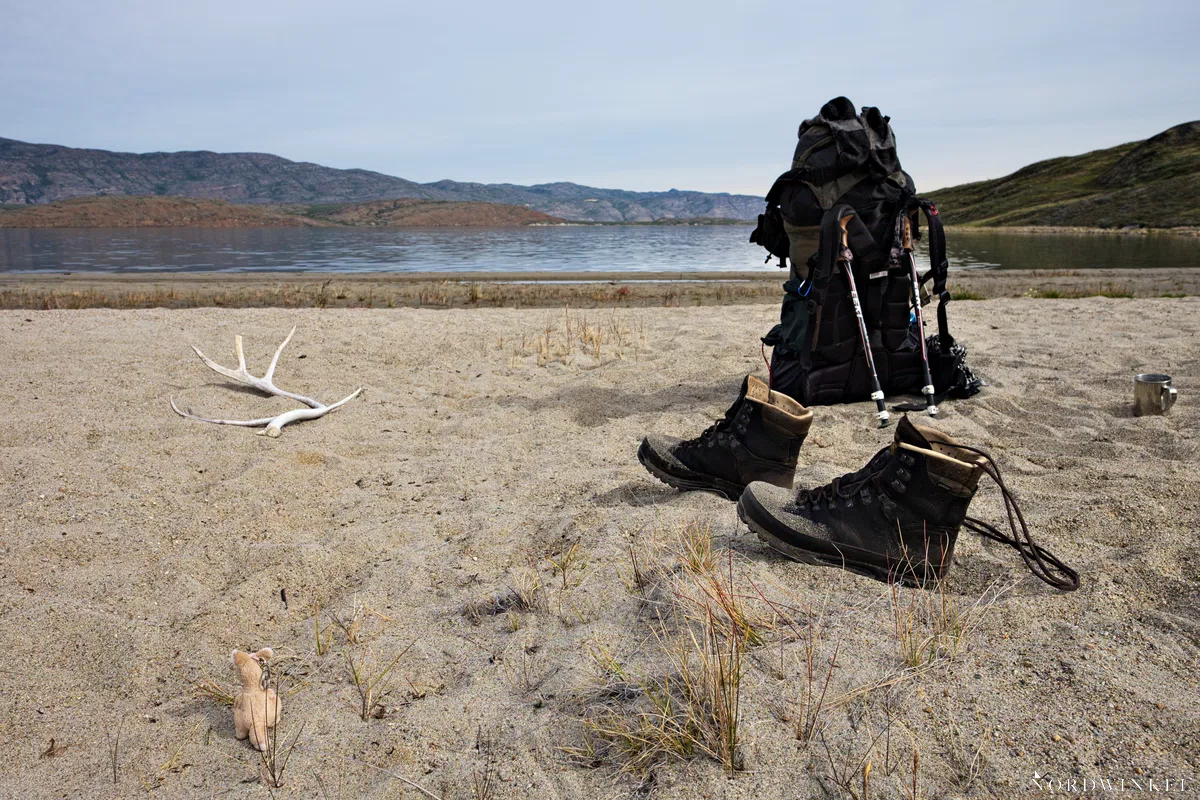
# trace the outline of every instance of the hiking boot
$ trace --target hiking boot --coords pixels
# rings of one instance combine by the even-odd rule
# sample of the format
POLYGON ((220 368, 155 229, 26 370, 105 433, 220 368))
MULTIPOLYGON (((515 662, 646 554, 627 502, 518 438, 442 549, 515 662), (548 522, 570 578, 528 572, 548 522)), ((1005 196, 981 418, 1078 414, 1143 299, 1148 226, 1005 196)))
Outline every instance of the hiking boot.
POLYGON ((862 470, 844 475, 819 488, 798 490, 794 495, 771 484, 755 483, 746 488, 738 503, 738 516, 772 548, 788 557, 805 563, 836 566, 880 580, 914 586, 937 584, 949 570, 959 529, 963 527, 1017 549, 1033 573, 1054 587, 1068 591, 1078 587, 1078 574, 1033 542, 1015 499, 1004 485, 994 461, 983 451, 962 444, 932 428, 915 425, 905 415, 897 427, 893 443, 876 454, 862 470), (987 523, 966 516, 981 477, 986 474, 995 479, 1002 492, 1013 535, 1006 535, 987 523))
POLYGON ((710 491, 735 501, 747 485, 755 480, 782 487, 791 487, 799 451, 811 424, 813 413, 788 396, 770 390, 765 382, 749 375, 744 381, 737 399, 724 416, 697 437, 687 441, 653 434, 644 439, 638 451, 639 460, 653 476, 676 489, 710 491))

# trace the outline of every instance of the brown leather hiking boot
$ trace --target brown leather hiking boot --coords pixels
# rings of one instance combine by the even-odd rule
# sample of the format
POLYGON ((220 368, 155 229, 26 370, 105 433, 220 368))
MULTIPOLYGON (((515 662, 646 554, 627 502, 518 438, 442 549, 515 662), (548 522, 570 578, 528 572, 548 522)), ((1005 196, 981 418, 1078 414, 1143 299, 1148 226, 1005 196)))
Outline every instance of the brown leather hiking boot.
POLYGON ((796 561, 844 568, 884 581, 923 586, 941 581, 950 566, 959 529, 963 527, 1017 549, 1034 575, 1062 591, 1079 587, 1078 574, 1033 541, 1014 497, 1005 487, 994 461, 986 452, 958 442, 933 428, 915 425, 905 416, 897 427, 893 443, 876 454, 862 470, 844 475, 821 487, 790 492, 762 482, 749 485, 738 502, 739 517, 770 547, 796 561), (1001 488, 1012 536, 966 514, 980 479, 986 474, 1001 488))
POLYGON ((799 452, 812 421, 812 412, 787 396, 769 389, 766 383, 753 376, 747 376, 737 399, 723 417, 694 439, 686 440, 656 435, 646 436, 638 450, 638 459, 650 473, 665 483, 677 489, 710 491, 735 501, 751 481, 762 481, 781 487, 791 487, 799 452))

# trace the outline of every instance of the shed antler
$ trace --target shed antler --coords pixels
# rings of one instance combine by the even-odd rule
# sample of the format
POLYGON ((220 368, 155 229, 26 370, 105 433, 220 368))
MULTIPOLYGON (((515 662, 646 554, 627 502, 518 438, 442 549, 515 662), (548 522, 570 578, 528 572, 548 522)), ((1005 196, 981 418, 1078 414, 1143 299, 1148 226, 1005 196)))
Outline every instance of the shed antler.
POLYGON ((235 335, 235 346, 238 359, 238 369, 230 369, 217 364, 193 345, 193 349, 207 367, 224 376, 249 386, 265 394, 284 397, 301 403, 308 407, 282 413, 277 416, 250 420, 226 420, 201 417, 180 409, 172 397, 171 404, 174 411, 183 417, 209 423, 247 427, 264 427, 259 433, 274 438, 279 437, 284 426, 294 422, 319 418, 357 397, 362 391, 361 387, 345 398, 328 406, 314 399, 278 388, 272 380, 280 355, 295 333, 294 326, 276 351, 263 378, 256 378, 248 372, 241 335, 235 335))

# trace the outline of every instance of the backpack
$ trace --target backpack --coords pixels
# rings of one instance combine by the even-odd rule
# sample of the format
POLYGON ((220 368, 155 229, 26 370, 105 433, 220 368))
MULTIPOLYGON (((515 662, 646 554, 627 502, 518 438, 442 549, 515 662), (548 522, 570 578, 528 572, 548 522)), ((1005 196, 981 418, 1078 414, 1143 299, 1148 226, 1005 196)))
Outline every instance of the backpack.
POLYGON ((816 117, 802 122, 791 170, 778 177, 766 197, 766 208, 750 238, 790 268, 779 323, 762 340, 772 348, 770 387, 810 406, 875 399, 884 425, 883 395, 921 393, 926 387, 926 358, 932 383, 929 402, 945 396, 971 396, 982 385, 965 365, 965 349, 950 336, 946 312, 950 296, 946 288, 948 265, 943 231, 935 204, 916 195, 914 181, 901 167, 888 117, 872 106, 858 112, 850 101, 842 96, 826 103, 816 117), (913 302, 912 241, 921 238, 921 217, 926 221, 931 269, 916 281, 921 295, 930 279, 938 299, 937 334, 924 341, 913 302), (866 355, 849 279, 855 286, 878 381, 876 389, 866 355))

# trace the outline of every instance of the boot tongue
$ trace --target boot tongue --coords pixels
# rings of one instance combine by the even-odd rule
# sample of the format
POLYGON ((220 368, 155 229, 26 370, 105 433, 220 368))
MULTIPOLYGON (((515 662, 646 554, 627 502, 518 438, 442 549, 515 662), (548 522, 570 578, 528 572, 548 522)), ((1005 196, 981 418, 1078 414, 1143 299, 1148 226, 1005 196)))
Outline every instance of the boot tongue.
POLYGON ((710 427, 709 431, 715 431, 724 429, 734 417, 741 408, 743 403, 748 396, 753 397, 754 388, 752 381, 757 380, 748 375, 743 381, 738 396, 729 408, 725 413, 723 418, 717 421, 710 427))
POLYGON ((744 380, 739 398, 745 398, 766 405, 770 405, 770 390, 767 384, 760 379, 752 375, 748 375, 744 380))
POLYGON ((909 419, 905 414, 897 426, 895 433, 895 441, 898 443, 905 443, 923 449, 932 449, 930 443, 918 429, 909 419))

